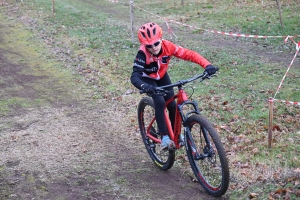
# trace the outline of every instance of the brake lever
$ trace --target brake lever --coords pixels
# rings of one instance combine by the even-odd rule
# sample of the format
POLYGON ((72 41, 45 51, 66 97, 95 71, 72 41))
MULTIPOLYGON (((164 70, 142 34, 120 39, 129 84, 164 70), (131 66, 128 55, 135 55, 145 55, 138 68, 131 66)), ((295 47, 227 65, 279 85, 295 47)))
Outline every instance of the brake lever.
POLYGON ((217 74, 208 75, 207 73, 201 78, 200 82, 204 81, 206 79, 210 79, 215 76, 217 76, 217 74))
POLYGON ((166 96, 166 91, 163 89, 156 88, 156 95, 162 96, 166 96))
POLYGON ((202 82, 206 79, 210 79, 210 76, 206 75, 202 77, 200 81, 201 82, 202 82))
POLYGON ((166 93, 164 92, 157 92, 156 95, 161 96, 166 96, 166 93))

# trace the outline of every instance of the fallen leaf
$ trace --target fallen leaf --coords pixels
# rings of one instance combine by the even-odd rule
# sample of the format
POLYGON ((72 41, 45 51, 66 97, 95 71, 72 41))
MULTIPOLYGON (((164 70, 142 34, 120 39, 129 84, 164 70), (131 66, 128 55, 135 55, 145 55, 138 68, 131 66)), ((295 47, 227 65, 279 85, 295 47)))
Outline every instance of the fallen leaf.
POLYGON ((299 158, 295 157, 294 156, 293 161, 297 161, 298 159, 299 158))
POLYGON ((275 157, 278 158, 282 158, 282 154, 279 154, 275 157))
POLYGON ((256 180, 259 181, 263 180, 263 176, 261 175, 259 176, 258 176, 256 180))
POLYGON ((241 135, 243 134, 239 135, 235 137, 234 136, 234 141, 237 142, 243 142, 245 139, 245 135, 241 135))
POLYGON ((268 200, 274 200, 275 199, 272 194, 269 194, 268 196, 268 200))
POLYGON ((259 194, 255 193, 250 193, 249 196, 250 199, 256 198, 259 194))
POLYGON ((287 180, 285 181, 290 182, 297 180, 297 177, 296 176, 292 177, 287 178, 287 180))
POLYGON ((122 97, 120 95, 118 98, 117 96, 117 101, 122 101, 122 97))
POLYGON ((233 117, 234 119, 238 119, 240 117, 238 115, 234 115, 233 117))
POLYGON ((294 170, 294 172, 299 173, 300 173, 300 168, 298 168, 294 170))
POLYGON ((230 133, 231 132, 231 128, 227 125, 221 125, 220 128, 225 130, 230 133))
POLYGON ((234 142, 234 137, 232 136, 227 136, 227 140, 230 142, 234 142))
POLYGON ((280 127, 278 125, 274 125, 272 129, 274 130, 272 131, 278 130, 276 131, 281 131, 280 127))
POLYGON ((252 151, 252 152, 254 155, 258 153, 259 151, 259 149, 258 148, 254 148, 252 151))
POLYGON ((276 194, 279 194, 286 193, 286 189, 282 188, 277 189, 274 193, 276 194))
POLYGON ((223 105, 227 105, 228 103, 228 101, 225 101, 221 104, 223 105))

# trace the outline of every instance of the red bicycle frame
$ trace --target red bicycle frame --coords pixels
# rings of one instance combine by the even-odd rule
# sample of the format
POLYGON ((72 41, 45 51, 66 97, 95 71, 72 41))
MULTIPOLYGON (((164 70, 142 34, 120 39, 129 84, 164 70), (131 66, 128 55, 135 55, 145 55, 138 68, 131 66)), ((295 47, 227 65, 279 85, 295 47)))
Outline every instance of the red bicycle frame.
MULTIPOLYGON (((179 88, 178 93, 176 94, 165 103, 165 105, 164 112, 166 125, 169 132, 170 139, 173 141, 174 141, 176 148, 177 149, 181 147, 178 140, 180 133, 181 135, 182 122, 182 118, 178 110, 178 105, 180 105, 184 102, 188 100, 188 98, 184 90, 185 89, 179 88), (167 112, 167 105, 171 102, 173 101, 174 99, 176 102, 176 108, 175 117, 174 130, 172 130, 172 126, 167 112), (176 100, 177 98, 177 102, 176 100)), ((147 137, 158 143, 161 143, 161 140, 155 137, 150 134, 150 130, 152 126, 153 123, 155 122, 156 118, 154 117, 149 125, 147 129, 147 137)))

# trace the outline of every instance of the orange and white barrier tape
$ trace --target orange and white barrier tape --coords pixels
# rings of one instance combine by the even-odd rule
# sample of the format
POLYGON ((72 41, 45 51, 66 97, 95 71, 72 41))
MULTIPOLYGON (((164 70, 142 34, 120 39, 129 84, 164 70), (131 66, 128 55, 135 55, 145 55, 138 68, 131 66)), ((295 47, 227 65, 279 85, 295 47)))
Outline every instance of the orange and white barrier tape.
POLYGON ((165 23, 170 22, 187 27, 194 29, 196 29, 208 32, 217 34, 221 34, 230 36, 241 37, 259 38, 295 38, 299 37, 299 35, 291 36, 267 36, 257 35, 243 34, 228 32, 213 30, 209 30, 190 25, 176 21, 177 20, 167 19, 162 17, 158 15, 148 11, 140 7, 133 4, 133 2, 131 2, 132 5, 137 8, 154 16, 159 18, 164 19, 165 23))
POLYGON ((274 101, 280 102, 293 105, 297 105, 300 106, 300 102, 294 102, 286 100, 284 100, 274 99, 274 101))
MULTIPOLYGON (((212 33, 225 35, 239 37, 259 38, 296 38, 300 37, 299 35, 291 36, 268 36, 258 35, 244 34, 228 32, 213 30, 209 30, 201 28, 195 27, 197 26, 190 25, 176 21, 177 20, 167 19, 162 17, 154 13, 148 11, 138 6, 134 5, 133 0, 131 0, 130 3, 132 6, 137 8, 158 18, 164 19, 164 20, 168 27, 169 33, 172 33, 177 38, 176 36, 170 28, 167 22, 169 22, 173 23, 187 27, 194 29, 196 29, 212 33)), ((120 2, 117 0, 108 0, 111 2, 120 2)))
POLYGON ((286 76, 287 76, 288 72, 290 69, 295 59, 299 52, 300 44, 300 42, 298 42, 298 45, 292 38, 288 37, 285 41, 286 43, 287 39, 291 39, 296 45, 296 52, 290 64, 287 69, 287 70, 280 83, 278 87, 274 96, 274 100, 281 87, 286 76))
POLYGON ((269 98, 269 102, 276 102, 274 101, 278 102, 288 104, 300 106, 300 102, 294 102, 286 100, 282 100, 271 98, 269 98))

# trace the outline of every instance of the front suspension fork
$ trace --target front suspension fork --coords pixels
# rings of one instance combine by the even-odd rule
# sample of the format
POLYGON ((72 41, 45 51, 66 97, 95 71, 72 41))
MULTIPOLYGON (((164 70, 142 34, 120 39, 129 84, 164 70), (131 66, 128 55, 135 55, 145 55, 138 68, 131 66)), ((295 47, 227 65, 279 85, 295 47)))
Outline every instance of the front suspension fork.
POLYGON ((196 145, 195 144, 189 127, 185 127, 184 129, 185 135, 185 145, 187 149, 190 148, 191 148, 191 150, 193 157, 194 160, 202 160, 208 157, 210 157, 214 155, 214 152, 212 148, 209 140, 207 136, 206 130, 204 129, 203 128, 202 132, 204 136, 206 145, 205 146, 203 150, 204 153, 200 153, 197 149, 196 145))

